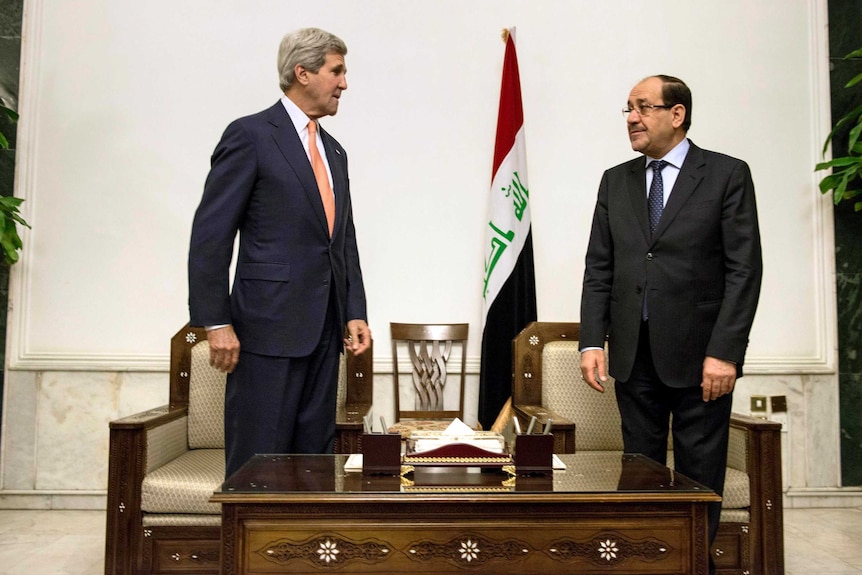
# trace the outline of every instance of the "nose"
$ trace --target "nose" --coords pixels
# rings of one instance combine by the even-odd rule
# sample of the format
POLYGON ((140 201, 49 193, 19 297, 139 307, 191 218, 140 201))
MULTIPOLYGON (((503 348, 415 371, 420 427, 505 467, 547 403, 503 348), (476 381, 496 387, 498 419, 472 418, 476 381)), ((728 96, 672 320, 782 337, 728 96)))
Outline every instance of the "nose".
POLYGON ((339 87, 342 91, 347 89, 348 85, 347 84, 346 75, 343 75, 339 84, 339 87))

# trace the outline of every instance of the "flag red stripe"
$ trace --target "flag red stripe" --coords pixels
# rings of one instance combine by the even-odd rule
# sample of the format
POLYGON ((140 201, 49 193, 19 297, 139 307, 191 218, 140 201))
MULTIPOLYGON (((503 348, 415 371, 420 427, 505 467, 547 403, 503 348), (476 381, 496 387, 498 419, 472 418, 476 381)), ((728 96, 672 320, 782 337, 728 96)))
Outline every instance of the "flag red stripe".
POLYGON ((513 37, 510 35, 506 44, 500 99, 494 157, 492 173, 492 181, 496 174, 498 169, 503 160, 513 147, 516 135, 523 125, 523 113, 518 62, 513 37))

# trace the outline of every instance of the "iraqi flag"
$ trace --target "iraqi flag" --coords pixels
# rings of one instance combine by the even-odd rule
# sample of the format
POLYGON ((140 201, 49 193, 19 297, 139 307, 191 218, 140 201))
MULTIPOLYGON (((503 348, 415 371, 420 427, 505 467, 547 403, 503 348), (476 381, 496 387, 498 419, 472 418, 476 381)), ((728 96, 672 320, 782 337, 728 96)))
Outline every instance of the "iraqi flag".
POLYGON ((506 44, 489 201, 489 219, 486 229, 484 251, 484 264, 481 368, 478 417, 484 429, 490 429, 498 413, 512 394, 512 340, 528 323, 537 319, 535 279, 531 230, 530 197, 527 175, 523 113, 518 65, 515 46, 515 28, 503 31, 506 44))

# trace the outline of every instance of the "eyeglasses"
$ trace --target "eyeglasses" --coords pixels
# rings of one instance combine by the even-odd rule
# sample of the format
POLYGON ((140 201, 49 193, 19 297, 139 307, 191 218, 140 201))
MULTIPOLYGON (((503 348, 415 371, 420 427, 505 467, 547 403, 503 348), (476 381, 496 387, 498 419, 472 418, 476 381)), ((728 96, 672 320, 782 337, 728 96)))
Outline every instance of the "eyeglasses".
POLYGON ((627 118, 633 112, 637 112, 639 116, 645 117, 650 115, 654 109, 670 109, 674 107, 674 105, 662 105, 640 104, 636 104, 633 108, 627 107, 621 110, 624 118, 627 118))

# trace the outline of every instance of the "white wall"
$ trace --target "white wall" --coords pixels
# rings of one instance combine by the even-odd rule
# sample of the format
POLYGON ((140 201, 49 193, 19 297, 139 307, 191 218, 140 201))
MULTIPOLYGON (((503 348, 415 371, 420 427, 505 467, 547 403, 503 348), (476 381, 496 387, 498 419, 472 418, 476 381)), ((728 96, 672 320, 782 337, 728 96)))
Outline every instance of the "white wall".
POLYGON ((422 3, 387 0, 292 2, 281 0, 26 1, 16 190, 34 230, 24 233, 25 251, 12 276, 2 457, 6 493, 102 491, 107 460, 107 420, 165 402, 169 338, 187 319, 186 257, 190 226, 214 146, 229 120, 268 107, 279 98, 275 67, 276 46, 285 31, 315 25, 337 33, 348 43, 348 85, 337 116, 323 121, 350 154, 351 184, 379 376, 374 405, 386 414, 392 405, 388 386, 390 321, 468 321, 471 325, 470 359, 473 407, 479 354, 484 231, 503 54, 500 30, 515 25, 523 93, 540 320, 577 322, 584 253, 596 191, 603 169, 633 157, 620 113, 632 85, 646 75, 663 72, 684 78, 694 93, 692 139, 700 146, 743 158, 751 165, 758 194, 765 259, 764 293, 757 316, 738 402, 765 389, 790 396, 792 421, 786 477, 802 488, 839 485, 831 212, 829 200, 819 195, 814 167, 829 126, 826 0, 727 0, 720 2, 602 0, 436 0, 422 3))
POLYGON ((762 220, 766 276, 748 361, 751 371, 820 371, 832 369, 831 314, 826 312, 831 282, 821 219, 823 206, 813 170, 828 121, 821 25, 825 1, 743 0, 703 3, 673 0, 637 4, 623 0, 589 1, 444 0, 427 2, 321 0, 316 2, 196 0, 107 1, 33 0, 27 3, 17 192, 34 231, 26 234, 23 261, 15 269, 9 357, 10 369, 165 369, 168 337, 187 319, 186 256, 190 225, 215 144, 229 120, 271 105, 279 96, 275 68, 275 51, 283 32, 312 24, 337 32, 348 43, 348 88, 337 116, 323 122, 348 150, 359 242, 368 291, 370 320, 379 351, 388 350, 388 321, 469 321, 472 328, 471 357, 478 358, 484 230, 503 53, 500 29, 516 24, 525 113, 540 319, 577 321, 584 253, 595 194, 603 169, 632 157, 620 111, 634 82, 651 73, 671 73, 689 82, 694 95, 692 139, 699 145, 743 158, 752 166, 762 220))

